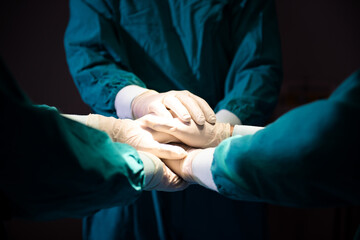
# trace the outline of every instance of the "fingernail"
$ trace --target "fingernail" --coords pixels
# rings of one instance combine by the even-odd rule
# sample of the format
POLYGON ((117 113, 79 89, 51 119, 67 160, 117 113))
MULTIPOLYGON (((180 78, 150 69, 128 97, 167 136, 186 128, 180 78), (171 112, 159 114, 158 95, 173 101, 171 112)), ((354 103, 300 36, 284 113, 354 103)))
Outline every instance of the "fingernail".
POLYGON ((210 116, 209 121, 211 123, 215 123, 216 121, 216 117, 217 116, 214 115, 210 116))
POLYGON ((205 123, 205 118, 206 117, 202 116, 198 118, 198 124, 200 125, 204 125, 205 123))
POLYGON ((192 118, 191 117, 189 114, 185 114, 184 116, 183 114, 183 119, 187 121, 188 121, 192 118))

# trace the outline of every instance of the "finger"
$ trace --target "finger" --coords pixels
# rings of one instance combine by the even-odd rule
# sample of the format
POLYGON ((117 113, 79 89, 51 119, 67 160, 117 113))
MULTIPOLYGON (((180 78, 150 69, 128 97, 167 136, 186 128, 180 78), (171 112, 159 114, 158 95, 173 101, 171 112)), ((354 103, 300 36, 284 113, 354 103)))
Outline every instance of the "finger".
POLYGON ((164 178, 166 178, 168 186, 163 190, 170 192, 183 190, 190 185, 188 183, 182 179, 179 175, 177 175, 170 169, 166 166, 164 166, 164 178))
POLYGON ((158 102, 158 103, 151 104, 149 107, 149 112, 161 117, 167 118, 168 119, 172 119, 172 115, 171 114, 162 103, 158 102))
POLYGON ((187 153, 185 150, 180 147, 176 146, 173 146, 169 144, 164 144, 155 142, 157 143, 150 148, 149 148, 145 150, 155 155, 160 158, 173 159, 181 159, 185 157, 186 157, 187 153))
POLYGON ((192 97, 186 94, 180 94, 182 95, 178 95, 178 98, 185 107, 186 107, 190 114, 193 120, 199 125, 203 125, 205 122, 205 117, 202 110, 196 100, 192 97))
POLYGON ((185 122, 189 122, 191 120, 191 116, 188 111, 188 110, 177 97, 170 95, 168 95, 164 98, 163 102, 165 106, 173 111, 181 120, 185 122))
POLYGON ((171 192, 184 190, 190 184, 185 181, 179 176, 177 175, 170 169, 166 166, 164 164, 163 169, 163 176, 161 182, 155 189, 158 191, 162 191, 171 192))
POLYGON ((214 112, 207 102, 203 99, 193 94, 191 94, 194 99, 195 99, 205 116, 206 121, 212 124, 215 124, 216 122, 216 116, 214 112))

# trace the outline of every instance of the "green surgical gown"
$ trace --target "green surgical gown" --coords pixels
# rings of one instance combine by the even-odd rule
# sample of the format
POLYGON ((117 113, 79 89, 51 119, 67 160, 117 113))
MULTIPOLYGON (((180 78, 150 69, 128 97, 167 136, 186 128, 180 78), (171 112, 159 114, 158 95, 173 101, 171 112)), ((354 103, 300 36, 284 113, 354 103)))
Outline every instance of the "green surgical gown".
POLYGON ((227 197, 240 200, 265 202, 287 206, 318 207, 352 205, 360 205, 360 111, 360 69, 340 85, 328 99, 317 101, 297 108, 287 113, 261 131, 255 134, 241 137, 233 137, 224 141, 216 148, 212 168, 213 178, 221 194, 227 197))
MULTIPOLYGON (((217 111, 223 109, 229 110, 241 119, 242 124, 263 125, 275 106, 279 92, 282 74, 280 44, 274 4, 272 0, 233 1, 203 0, 182 1, 178 0, 159 0, 153 1, 139 0, 115 1, 97 0, 70 0, 70 18, 65 37, 65 50, 70 71, 84 101, 91 107, 94 112, 109 116, 116 116, 114 105, 115 97, 119 90, 128 85, 134 84, 161 92, 171 90, 188 90, 204 99, 217 111)), ((135 204, 128 207, 102 211, 84 222, 84 239, 153 239, 158 238, 157 226, 168 239, 228 239, 235 236, 246 239, 264 239, 264 213, 262 204, 238 202, 230 200, 200 187, 192 186, 182 193, 159 193, 158 202, 144 193, 135 204), (161 219, 161 224, 149 225, 155 223, 156 213, 161 219), (152 210, 154 203, 156 211, 152 210)))
POLYGON ((92 214, 101 209, 130 204, 141 195, 144 179, 143 165, 135 149, 125 144, 115 143, 105 133, 68 119, 61 116, 55 108, 33 105, 29 99, 23 94, 0 61, 0 107, 1 147, 0 170, 0 198, 2 204, 0 208, 1 218, 19 218, 37 220, 43 220, 74 217, 82 217, 92 214))

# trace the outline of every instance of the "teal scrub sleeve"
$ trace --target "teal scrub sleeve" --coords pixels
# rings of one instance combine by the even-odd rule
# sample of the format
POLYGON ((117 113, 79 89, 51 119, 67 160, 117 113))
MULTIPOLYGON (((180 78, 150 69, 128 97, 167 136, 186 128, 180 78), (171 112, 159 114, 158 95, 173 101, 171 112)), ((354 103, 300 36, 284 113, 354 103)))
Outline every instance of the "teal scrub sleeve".
POLYGON ((222 142, 215 150, 212 171, 214 180, 220 193, 228 197, 239 200, 264 202, 283 205, 304 207, 315 206, 360 205, 360 173, 360 153, 358 141, 360 133, 360 70, 347 79, 328 99, 314 102, 295 109, 282 116, 276 121, 255 134, 242 137, 232 137, 222 142))
POLYGON ((280 90, 282 79, 282 73, 281 48, 276 13, 273 0, 259 0, 257 1, 238 1, 232 8, 232 18, 230 25, 232 36, 230 37, 232 48, 229 53, 234 53, 233 59, 225 81, 225 97, 216 105, 215 112, 224 109, 228 110, 238 116, 244 125, 250 125, 263 126, 275 107, 280 90))
POLYGON ((101 209, 115 206, 131 204, 141 194, 144 181, 143 165, 135 149, 127 145, 112 142, 107 134, 63 117, 53 108, 32 105, 29 100, 25 98, 14 82, 9 79, 9 75, 1 71, 0 78, 0 109, 1 113, 0 124, 2 136, 1 141, 0 180, 0 191, 6 198, 9 205, 11 216, 15 218, 42 220, 73 217, 82 217, 92 214, 101 209))
POLYGON ((111 11, 104 2, 98 2, 94 6, 89 4, 85 1, 77 0, 70 0, 70 17, 66 32, 64 41, 67 61, 71 74, 84 102, 89 105, 94 112, 107 116, 112 116, 116 117, 116 112, 114 104, 115 98, 119 90, 128 85, 137 85, 145 87, 145 84, 134 74, 127 69, 128 63, 126 49, 119 35, 120 27, 114 25, 112 18, 118 18, 110 13, 111 11))

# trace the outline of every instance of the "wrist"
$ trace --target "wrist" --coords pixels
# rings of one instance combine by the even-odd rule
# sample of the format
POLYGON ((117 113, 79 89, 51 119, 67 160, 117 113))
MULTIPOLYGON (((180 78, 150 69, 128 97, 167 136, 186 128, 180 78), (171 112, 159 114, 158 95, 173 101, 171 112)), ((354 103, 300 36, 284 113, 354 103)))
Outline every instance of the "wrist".
POLYGON ((145 105, 146 107, 148 103, 147 100, 141 101, 152 95, 160 94, 157 91, 153 90, 146 89, 146 91, 144 91, 140 94, 136 95, 133 99, 130 105, 130 109, 132 117, 132 119, 137 119, 149 113, 147 108, 144 108, 145 105))
POLYGON ((115 107, 116 113, 119 118, 123 119, 127 118, 128 119, 134 119, 132 113, 132 111, 131 106, 134 99, 138 96, 147 91, 148 91, 148 89, 135 85, 128 85, 120 90, 117 94, 115 98, 115 107))
POLYGON ((163 174, 164 170, 163 169, 163 164, 161 164, 157 161, 155 161, 149 153, 141 152, 143 151, 138 151, 139 156, 143 164, 144 168, 144 173, 143 190, 145 190, 149 191, 154 189, 160 184, 163 174))

